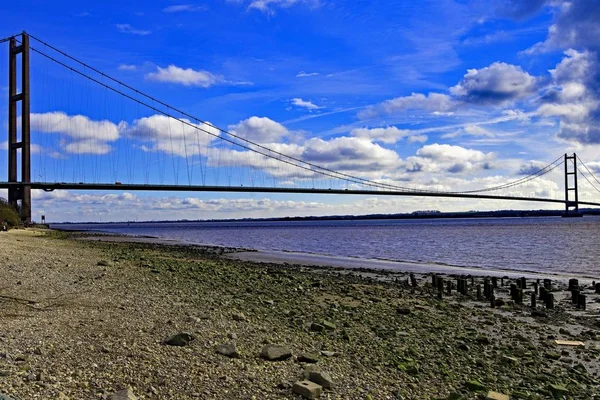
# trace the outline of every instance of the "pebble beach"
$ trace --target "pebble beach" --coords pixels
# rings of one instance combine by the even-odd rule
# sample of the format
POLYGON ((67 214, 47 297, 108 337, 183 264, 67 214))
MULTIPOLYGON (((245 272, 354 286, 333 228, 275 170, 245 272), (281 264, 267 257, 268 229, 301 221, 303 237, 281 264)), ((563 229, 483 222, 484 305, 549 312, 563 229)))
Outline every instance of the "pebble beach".
POLYGON ((477 286, 483 285, 485 276, 432 275, 427 271, 413 273, 414 281, 407 272, 356 270, 251 261, 231 258, 236 249, 143 242, 81 240, 82 234, 30 229, 0 233, 0 398, 16 399, 400 399, 600 399, 600 296, 589 282, 580 281, 579 293, 585 296, 585 309, 573 303, 565 281, 552 282, 553 309, 538 299, 535 309, 530 302, 534 279, 522 288, 523 304, 510 297, 516 278, 506 277, 494 290, 496 303, 477 295, 477 286), (445 282, 441 294, 433 284, 437 278, 445 282), (463 280, 467 282, 463 293, 456 293, 463 280))

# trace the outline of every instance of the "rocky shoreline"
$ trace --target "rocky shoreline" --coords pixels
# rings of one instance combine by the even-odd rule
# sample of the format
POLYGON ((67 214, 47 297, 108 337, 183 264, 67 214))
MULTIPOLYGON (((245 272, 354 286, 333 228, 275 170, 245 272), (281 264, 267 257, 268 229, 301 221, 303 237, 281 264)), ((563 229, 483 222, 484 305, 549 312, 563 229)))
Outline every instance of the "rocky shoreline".
POLYGON ((75 234, 47 231, 14 231, 0 234, 0 353, 0 393, 15 399, 254 399, 306 398, 321 392, 320 399, 541 399, 552 398, 599 399, 600 329, 599 298, 590 284, 581 284, 579 294, 586 296, 586 310, 575 307, 563 282, 555 282, 549 291, 554 297, 554 309, 548 309, 539 301, 534 311, 528 303, 534 280, 520 288, 523 305, 509 295, 517 281, 509 277, 494 288, 494 309, 483 293, 479 301, 476 286, 483 286, 484 277, 441 276, 389 272, 257 263, 225 258, 226 249, 161 244, 72 240, 75 234), (439 280, 443 281, 441 299, 438 288, 439 280), (459 285, 465 294, 456 293, 459 285))

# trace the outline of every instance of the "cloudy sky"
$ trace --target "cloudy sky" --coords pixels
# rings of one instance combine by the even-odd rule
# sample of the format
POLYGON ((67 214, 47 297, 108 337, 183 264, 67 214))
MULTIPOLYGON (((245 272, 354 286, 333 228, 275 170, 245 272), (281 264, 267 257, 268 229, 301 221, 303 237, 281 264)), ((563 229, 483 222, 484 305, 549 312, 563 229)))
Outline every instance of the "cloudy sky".
MULTIPOLYGON (((32 57, 32 141, 33 181, 157 183, 353 188, 352 184, 317 175, 249 152, 257 144, 303 161, 364 179, 409 188, 454 191, 488 187, 516 180, 566 153, 576 152, 600 178, 600 79, 599 59, 600 11, 595 0, 438 0, 434 1, 254 0, 85 2, 55 1, 50 8, 44 1, 1 2, 3 21, 0 38, 25 30, 106 73, 188 114, 177 113, 101 77, 97 77, 147 104, 142 105, 95 84, 34 53, 32 57), (217 126, 255 144, 243 148, 222 140, 230 137, 217 126), (178 120, 159 114, 166 111, 178 120)), ((34 192, 34 219, 45 213, 50 221, 181 219, 409 212, 422 209, 458 210, 550 207, 539 203, 317 195, 58 192, 34 192)), ((544 178, 514 190, 509 194, 561 198, 563 184, 558 170, 544 178)), ((7 127, 7 47, 4 43, 0 59, 0 125, 7 127)), ((31 46, 73 66, 71 61, 34 40, 31 46)), ((600 194, 583 180, 581 197, 593 202, 600 194)), ((0 136, 0 165, 6 166, 6 141, 0 136)))

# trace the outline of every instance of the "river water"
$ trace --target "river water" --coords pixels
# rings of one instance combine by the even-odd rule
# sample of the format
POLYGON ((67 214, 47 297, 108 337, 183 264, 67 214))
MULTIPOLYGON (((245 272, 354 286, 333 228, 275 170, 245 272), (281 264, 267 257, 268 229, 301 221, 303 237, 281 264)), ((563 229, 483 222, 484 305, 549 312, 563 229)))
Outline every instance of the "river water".
POLYGON ((137 223, 91 224, 53 224, 52 228, 71 230, 86 230, 155 237, 189 243, 268 250, 286 251, 327 255, 489 269, 498 269, 528 272, 572 274, 583 277, 600 278, 600 217, 586 216, 582 218, 562 218, 558 217, 410 220, 312 221, 277 222, 269 221, 137 223))

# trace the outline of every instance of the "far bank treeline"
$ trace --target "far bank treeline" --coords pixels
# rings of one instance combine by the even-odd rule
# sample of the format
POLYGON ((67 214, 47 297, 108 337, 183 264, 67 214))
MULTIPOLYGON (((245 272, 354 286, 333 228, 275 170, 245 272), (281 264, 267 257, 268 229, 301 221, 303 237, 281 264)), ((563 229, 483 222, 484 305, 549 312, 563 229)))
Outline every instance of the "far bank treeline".
POLYGON ((4 198, 0 198, 0 230, 3 223, 5 222, 7 226, 12 227, 19 226, 20 220, 17 210, 7 202, 4 198))

